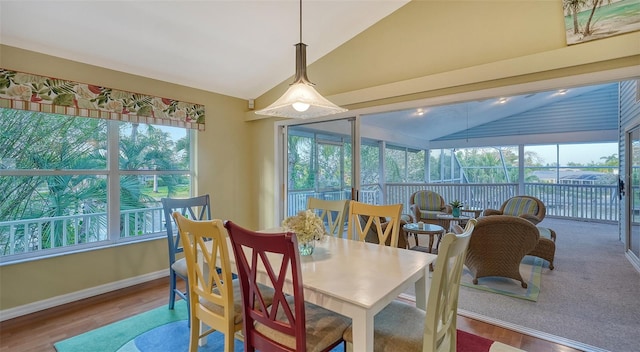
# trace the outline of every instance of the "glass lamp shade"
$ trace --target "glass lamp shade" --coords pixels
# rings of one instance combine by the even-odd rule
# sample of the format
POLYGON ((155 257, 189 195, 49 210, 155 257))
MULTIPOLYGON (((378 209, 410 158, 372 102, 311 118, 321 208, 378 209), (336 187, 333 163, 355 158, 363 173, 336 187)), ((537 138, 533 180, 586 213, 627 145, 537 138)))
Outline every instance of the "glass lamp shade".
POLYGON ((310 118, 324 116, 344 112, 348 109, 341 108, 332 103, 317 92, 310 84, 303 82, 298 82, 292 84, 284 94, 277 100, 266 108, 256 111, 256 114, 282 117, 297 118, 310 118))

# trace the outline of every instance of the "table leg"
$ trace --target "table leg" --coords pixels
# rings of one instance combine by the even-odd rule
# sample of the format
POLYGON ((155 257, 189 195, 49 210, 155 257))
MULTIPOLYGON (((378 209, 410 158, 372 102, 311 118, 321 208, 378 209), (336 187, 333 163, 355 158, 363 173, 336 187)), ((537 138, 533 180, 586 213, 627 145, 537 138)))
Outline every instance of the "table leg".
POLYGON ((368 352, 373 351, 374 344, 373 339, 374 315, 370 314, 370 312, 364 309, 356 313, 352 318, 353 347, 353 352, 368 352))
POLYGON ((429 269, 425 268, 424 272, 424 276, 419 279, 415 282, 415 291, 416 307, 426 311, 428 293, 430 282, 429 273, 429 269))
POLYGON ((444 228, 445 232, 448 231, 450 231, 450 228, 451 220, 447 219, 440 219, 441 225, 444 228))
POLYGON ((437 235, 436 234, 437 238, 435 246, 436 250, 436 252, 439 247, 440 242, 442 239, 442 238, 446 232, 446 231, 442 230, 444 231, 437 235))
POLYGON ((428 234, 429 238, 429 247, 428 245, 429 253, 433 252, 432 251, 434 242, 434 235, 432 234, 428 234))

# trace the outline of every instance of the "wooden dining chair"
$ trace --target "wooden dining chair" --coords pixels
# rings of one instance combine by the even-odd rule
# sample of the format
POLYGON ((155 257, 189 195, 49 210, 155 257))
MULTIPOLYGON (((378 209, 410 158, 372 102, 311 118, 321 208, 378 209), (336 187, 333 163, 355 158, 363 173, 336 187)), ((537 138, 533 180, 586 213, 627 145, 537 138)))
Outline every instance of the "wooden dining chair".
MULTIPOLYGON (((374 352, 416 351, 432 351, 445 352, 456 351, 456 324, 460 279, 469 242, 476 223, 476 219, 470 219, 467 224, 462 234, 447 233, 440 244, 439 251, 431 281, 426 312, 418 308, 414 305, 395 300, 377 314, 374 319, 374 352)), ((353 334, 350 326, 345 332, 344 337, 349 349, 353 339, 353 334)))
POLYGON ((344 223, 347 210, 349 204, 349 200, 324 200, 312 197, 307 198, 307 209, 312 209, 318 212, 318 216, 327 224, 327 232, 333 236, 342 238, 344 233, 344 223))
POLYGON ((171 198, 162 198, 161 202, 163 206, 165 224, 168 242, 169 258, 170 284, 169 309, 174 309, 176 296, 180 297, 186 301, 189 312, 189 296, 187 291, 182 291, 177 288, 177 279, 178 277, 185 281, 186 287, 188 287, 187 266, 184 258, 177 258, 183 251, 179 232, 174 232, 172 213, 176 211, 195 220, 207 220, 211 219, 211 214, 210 199, 209 194, 185 199, 171 198))
POLYGON ((348 216, 348 236, 354 240, 365 241, 389 245, 394 247, 398 247, 398 241, 401 223, 401 216, 402 204, 382 205, 373 205, 351 200, 350 202, 348 216), (377 239, 366 238, 371 233, 377 234, 377 239))
POLYGON ((237 280, 233 280, 225 229, 222 221, 218 219, 207 221, 196 221, 188 219, 177 211, 172 214, 178 227, 184 251, 189 283, 188 290, 190 305, 190 329, 189 352, 197 352, 200 339, 215 331, 221 332, 224 336, 225 352, 234 351, 234 334, 242 329, 242 308, 237 280), (211 328, 206 331, 200 332, 201 321, 211 328))
POLYGON ((256 350, 265 351, 328 351, 342 342, 343 333, 350 323, 350 319, 326 309, 304 301, 303 281, 296 237, 293 233, 259 233, 241 227, 228 220, 225 225, 228 231, 236 261, 241 286, 244 307, 243 314, 243 327, 245 351, 252 352, 256 350), (269 305, 265 302, 262 287, 257 283, 262 276, 274 290, 273 304, 269 305), (291 291, 285 293, 285 286, 291 287, 291 291), (260 270, 267 273, 260 274, 260 270))

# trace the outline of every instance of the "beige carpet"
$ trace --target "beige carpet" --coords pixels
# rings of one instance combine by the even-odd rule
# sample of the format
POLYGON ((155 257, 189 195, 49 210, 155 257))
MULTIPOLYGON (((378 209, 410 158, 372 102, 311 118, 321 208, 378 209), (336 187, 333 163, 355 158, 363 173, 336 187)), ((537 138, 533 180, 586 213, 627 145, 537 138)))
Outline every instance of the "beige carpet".
POLYGON ((624 244, 619 241, 617 224, 604 224, 546 218, 540 225, 554 229, 557 233, 557 246, 553 271, 544 266, 541 275, 540 294, 537 302, 532 302, 461 286, 459 308, 472 314, 487 317, 489 321, 503 322, 508 326, 522 327, 527 331, 539 332, 541 337, 548 336, 559 342, 565 341, 568 345, 590 351, 639 352, 638 335, 640 328, 640 275, 624 255, 624 244))

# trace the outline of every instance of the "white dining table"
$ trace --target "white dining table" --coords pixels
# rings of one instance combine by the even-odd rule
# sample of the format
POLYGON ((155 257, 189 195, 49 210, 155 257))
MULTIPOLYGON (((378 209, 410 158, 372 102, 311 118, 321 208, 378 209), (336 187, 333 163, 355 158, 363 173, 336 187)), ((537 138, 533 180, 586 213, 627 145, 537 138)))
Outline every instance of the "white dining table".
MULTIPOLYGON (((411 286, 415 285, 416 305, 424 310, 430 282, 429 275, 429 264, 435 261, 436 255, 432 254, 328 236, 317 242, 313 255, 300 257, 305 301, 318 305, 352 319, 353 339, 353 352, 373 351, 374 316, 392 301, 411 286)), ((258 275, 258 281, 263 284, 269 284, 265 272, 264 276, 258 275)), ((234 254, 230 258, 233 270, 237 271, 234 254)), ((291 291, 291 286, 285 286, 285 291, 291 291)), ((232 253, 230 240, 228 239, 229 249, 232 253)))

